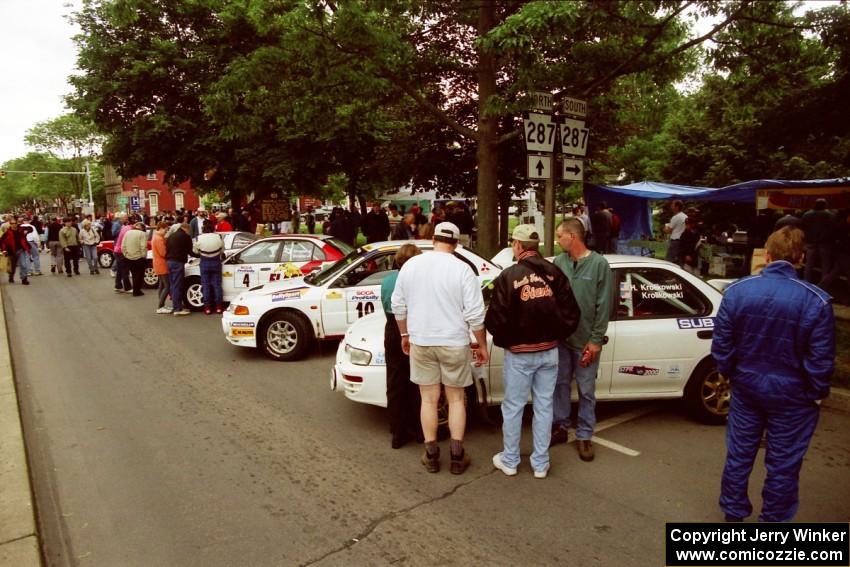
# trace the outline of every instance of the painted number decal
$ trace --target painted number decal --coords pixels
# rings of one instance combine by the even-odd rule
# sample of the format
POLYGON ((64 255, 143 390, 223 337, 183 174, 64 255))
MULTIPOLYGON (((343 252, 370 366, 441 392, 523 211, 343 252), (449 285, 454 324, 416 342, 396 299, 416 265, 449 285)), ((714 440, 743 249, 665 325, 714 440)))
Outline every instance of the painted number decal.
POLYGON ((375 312, 376 306, 380 300, 380 292, 379 288, 370 288, 352 289, 346 290, 346 322, 350 324, 359 319, 375 312))
POLYGON ((374 313, 375 307, 373 302, 357 302, 356 309, 358 314, 358 318, 362 318, 364 315, 368 315, 374 313))
POLYGON ((241 267, 243 268, 238 268, 234 274, 234 288, 247 288, 255 286, 258 284, 258 272, 251 268, 241 267))

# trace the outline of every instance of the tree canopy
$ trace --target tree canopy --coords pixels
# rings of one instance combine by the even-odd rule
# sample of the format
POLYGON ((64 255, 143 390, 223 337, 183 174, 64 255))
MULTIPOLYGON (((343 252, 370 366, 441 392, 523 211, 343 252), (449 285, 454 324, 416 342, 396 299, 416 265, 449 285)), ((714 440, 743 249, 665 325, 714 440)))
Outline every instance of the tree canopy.
POLYGON ((73 114, 67 114, 56 118, 35 124, 26 134, 25 141, 36 150, 22 157, 4 162, 2 169, 27 172, 46 172, 33 177, 28 174, 8 174, 0 186, 0 208, 29 207, 33 209, 51 207, 67 208, 72 198, 82 198, 88 201, 88 189, 84 175, 68 175, 85 171, 85 163, 90 163, 93 195, 97 204, 103 197, 102 173, 100 169, 99 154, 103 138, 96 130, 94 125, 73 114))
POLYGON ((689 182, 733 178, 784 155, 805 159, 809 170, 828 170, 811 159, 820 150, 846 156, 846 136, 839 142, 841 120, 830 120, 811 141, 805 124, 783 145, 747 161, 745 154, 753 140, 783 129, 782 114, 840 96, 835 82, 846 81, 846 7, 801 21, 783 2, 734 1, 560 2, 497 0, 401 0, 369 2, 358 0, 87 0, 77 15, 80 76, 70 78, 77 91, 69 100, 75 111, 110 136, 103 153, 125 176, 164 168, 177 179, 188 177, 203 188, 225 188, 234 196, 269 192, 320 193, 330 179, 344 182, 348 196, 363 198, 404 185, 477 196, 479 245, 485 255, 497 250, 497 207, 528 188, 520 122, 530 91, 543 90, 589 100, 591 136, 585 179, 624 170, 628 176, 657 175, 670 182, 691 175, 689 182), (712 66, 701 90, 683 98, 673 86, 698 69, 703 54, 712 66), (710 17, 715 23, 699 37, 691 30, 695 19, 710 17), (782 62, 794 58, 795 72, 782 77, 782 62), (699 45, 714 36, 717 46, 700 52, 699 45))

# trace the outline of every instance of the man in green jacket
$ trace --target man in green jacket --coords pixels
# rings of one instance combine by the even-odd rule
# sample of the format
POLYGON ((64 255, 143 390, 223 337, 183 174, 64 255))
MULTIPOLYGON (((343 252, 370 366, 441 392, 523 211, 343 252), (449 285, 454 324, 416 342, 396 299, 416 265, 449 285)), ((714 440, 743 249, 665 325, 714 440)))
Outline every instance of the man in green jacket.
POLYGON ((64 264, 67 277, 72 277, 72 264, 73 266, 73 273, 79 276, 79 247, 78 230, 74 225, 74 219, 67 216, 64 220, 64 226, 59 232, 59 242, 64 254, 64 264))
POLYGON ((565 274, 581 311, 581 317, 576 331, 559 345, 559 360, 558 375, 554 396, 554 413, 551 445, 567 442, 567 431, 570 421, 570 395, 573 375, 576 379, 579 398, 579 404, 576 425, 577 446, 580 458, 585 461, 593 460, 594 452, 591 440, 596 423, 595 406, 595 386, 603 344, 613 303, 611 270, 605 257, 588 249, 585 242, 585 231, 583 223, 578 218, 570 218, 563 221, 556 229, 556 235, 563 252, 553 261, 565 274))

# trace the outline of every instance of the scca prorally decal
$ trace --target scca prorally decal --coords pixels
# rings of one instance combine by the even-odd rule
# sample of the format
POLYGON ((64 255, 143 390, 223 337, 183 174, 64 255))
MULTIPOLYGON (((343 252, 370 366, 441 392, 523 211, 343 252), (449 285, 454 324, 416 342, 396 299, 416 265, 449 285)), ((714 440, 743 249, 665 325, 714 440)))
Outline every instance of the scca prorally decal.
POLYGON ((677 324, 680 329, 713 329, 714 325, 714 317, 703 317, 701 318, 681 318, 677 319, 677 324))
POLYGON ((625 374, 642 376, 647 375, 647 376, 658 375, 660 371, 658 368, 653 368, 645 366, 640 365, 638 366, 620 366, 618 372, 621 374, 625 374))

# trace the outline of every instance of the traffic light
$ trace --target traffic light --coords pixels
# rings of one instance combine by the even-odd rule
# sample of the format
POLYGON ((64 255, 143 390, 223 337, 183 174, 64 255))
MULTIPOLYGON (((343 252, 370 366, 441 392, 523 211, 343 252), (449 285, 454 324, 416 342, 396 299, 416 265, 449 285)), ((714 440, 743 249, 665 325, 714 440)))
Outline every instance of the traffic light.
POLYGON ((0 180, 1 180, 5 179, 6 175, 6 174, 5 170, 0 170, 0 180))
POLYGON ((31 175, 32 179, 37 179, 37 173, 38 172, 34 171, 30 173, 32 174, 31 175))

